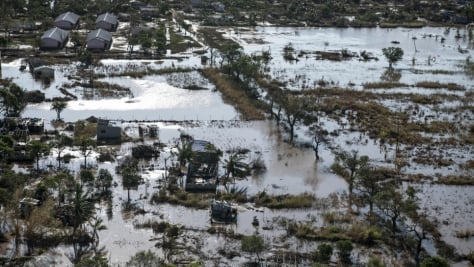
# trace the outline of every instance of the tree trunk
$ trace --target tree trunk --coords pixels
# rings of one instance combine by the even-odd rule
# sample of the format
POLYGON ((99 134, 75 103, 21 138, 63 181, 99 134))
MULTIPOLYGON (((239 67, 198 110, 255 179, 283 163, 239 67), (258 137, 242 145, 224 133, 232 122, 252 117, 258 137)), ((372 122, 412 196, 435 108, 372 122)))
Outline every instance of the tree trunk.
POLYGON ((37 156, 36 159, 36 177, 40 176, 39 175, 39 156, 37 156))
POLYGON ((349 199, 349 211, 352 212, 352 204, 353 198, 352 200, 353 196, 352 192, 353 190, 353 182, 351 177, 351 180, 349 182, 349 197, 348 195, 349 199))
POLYGON ((396 222, 396 221, 398 217, 399 216, 393 216, 391 217, 392 223, 392 232, 395 233, 397 229, 396 222))
POLYGON ((58 150, 58 158, 57 156, 58 164, 58 169, 61 169, 61 154, 58 150))
POLYGON ((319 154, 319 142, 316 142, 316 144, 313 148, 313 149, 315 153, 316 160, 319 160, 320 159, 319 154))

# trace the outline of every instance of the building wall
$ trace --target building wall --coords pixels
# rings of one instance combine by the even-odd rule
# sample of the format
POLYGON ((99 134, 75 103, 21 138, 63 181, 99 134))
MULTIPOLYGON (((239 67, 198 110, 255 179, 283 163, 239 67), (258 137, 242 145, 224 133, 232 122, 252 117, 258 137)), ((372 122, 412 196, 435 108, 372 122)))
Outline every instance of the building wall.
POLYGON ((98 49, 102 49, 104 50, 109 48, 110 44, 107 42, 103 40, 99 39, 93 39, 87 42, 87 49, 93 49, 91 50, 98 49))
POLYGON ((98 122, 97 129, 96 133, 97 133, 97 143, 119 144, 121 141, 121 128, 119 127, 113 126, 109 126, 108 121, 100 120, 98 122))
POLYGON ((62 44, 56 40, 54 39, 48 38, 43 38, 41 41, 41 45, 39 46, 43 49, 58 49, 62 48, 62 44))
POLYGON ((56 23, 55 21, 55 26, 62 29, 67 30, 72 30, 74 27, 74 25, 67 21, 57 21, 56 23))
POLYGON ((96 24, 97 28, 99 28, 109 31, 114 31, 115 29, 115 25, 109 23, 105 21, 101 21, 96 24))

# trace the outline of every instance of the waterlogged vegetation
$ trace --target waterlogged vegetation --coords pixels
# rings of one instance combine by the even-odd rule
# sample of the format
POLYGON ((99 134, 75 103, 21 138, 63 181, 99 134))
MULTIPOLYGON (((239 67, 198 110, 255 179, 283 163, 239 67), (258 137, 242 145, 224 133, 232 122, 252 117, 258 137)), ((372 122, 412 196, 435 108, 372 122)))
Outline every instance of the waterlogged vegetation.
POLYGON ((402 1, 386 4, 373 1, 302 1, 291 3, 247 1, 222 1, 223 6, 205 1, 198 3, 147 1, 159 11, 149 18, 128 3, 91 2, 82 4, 65 2, 43 5, 33 1, 1 4, 3 30, 0 96, 1 127, 0 144, 0 265, 151 266, 295 266, 440 266, 473 264, 474 233, 472 202, 474 136, 472 70, 473 28, 465 23, 473 20, 472 3, 402 1), (122 17, 110 50, 98 53, 86 50, 82 39, 95 23, 90 10, 119 12, 122 17), (72 30, 67 50, 45 51, 37 50, 39 32, 53 26, 54 17, 67 10, 81 14, 80 29, 72 30), (35 54, 55 70, 54 79, 36 80, 25 68, 24 54, 35 54), (212 217, 209 210, 214 200, 238 214, 229 225, 212 217), (104 146, 99 140, 106 131, 100 118, 109 119, 111 129, 119 129, 118 142, 104 146), (46 18, 38 29, 25 29, 24 13, 46 18), (44 131, 34 127, 39 126, 27 117, 45 118, 44 131), (21 23, 22 31, 13 30, 11 25, 21 23), (307 26, 338 26, 325 28, 307 26))

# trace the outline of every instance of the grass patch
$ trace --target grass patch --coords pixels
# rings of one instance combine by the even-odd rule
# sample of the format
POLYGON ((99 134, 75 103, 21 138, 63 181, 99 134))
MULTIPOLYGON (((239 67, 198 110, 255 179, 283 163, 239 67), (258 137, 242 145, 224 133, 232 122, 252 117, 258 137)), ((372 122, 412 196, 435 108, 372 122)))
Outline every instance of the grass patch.
POLYGON ((454 75, 459 73, 460 72, 445 70, 424 70, 425 73, 437 74, 448 75, 454 75))
POLYGON ((154 234, 161 233, 169 232, 170 231, 175 232, 177 228, 179 231, 179 227, 170 223, 162 221, 161 222, 150 220, 148 220, 143 223, 134 223, 134 227, 137 229, 142 229, 149 228, 153 230, 154 234))
POLYGON ((346 213, 327 212, 322 215, 322 216, 325 223, 333 225, 336 224, 346 223, 350 223, 352 220, 351 216, 350 215, 346 213))
POLYGON ((83 137, 88 138, 92 138, 96 136, 97 123, 93 123, 82 120, 80 120, 76 122, 74 126, 74 135, 76 138, 83 137))
POLYGON ((410 99, 413 103, 417 104, 426 105, 434 105, 442 103, 442 101, 437 96, 433 95, 426 95, 412 94, 411 96, 410 94, 410 99))
POLYGON ((290 209, 307 208, 311 208, 316 198, 311 194, 307 193, 303 193, 299 195, 291 195, 287 194, 283 195, 269 195, 264 191, 255 196, 252 200, 254 201, 256 206, 263 206, 272 209, 290 209))
POLYGON ((235 106, 238 111, 242 114, 243 119, 248 120, 261 120, 265 119, 264 114, 261 109, 263 103, 257 100, 250 99, 245 90, 229 77, 221 73, 215 68, 207 68, 202 70, 202 74, 208 79, 215 84, 216 88, 222 93, 224 101, 225 101, 235 106))
POLYGON ((210 200, 212 195, 208 194, 204 194, 198 193, 200 194, 188 193, 181 189, 178 190, 172 194, 167 192, 167 191, 163 189, 158 192, 153 194, 151 199, 151 203, 154 204, 167 203, 175 205, 180 205, 191 208, 205 209, 210 207, 210 200))
POLYGON ((432 89, 447 89, 451 91, 465 91, 466 89, 464 86, 453 83, 444 83, 428 81, 423 81, 415 84, 416 87, 432 89))
POLYGON ((403 83, 397 82, 373 82, 369 83, 364 83, 363 86, 364 89, 387 89, 403 87, 407 87, 408 85, 403 83))
POLYGON ((456 231, 455 237, 456 236, 458 238, 462 238, 467 239, 471 237, 474 237, 474 229, 470 230, 466 230, 456 231))
POLYGON ((427 25, 423 22, 419 21, 414 21, 408 22, 410 21, 398 22, 394 22, 384 21, 379 23, 379 27, 382 28, 395 28, 399 27, 410 28, 421 28, 425 26, 427 25))
POLYGON ((175 32, 176 31, 171 31, 169 32, 170 36, 170 43, 167 47, 167 49, 169 49, 174 53, 179 53, 184 52, 191 48, 200 48, 201 46, 199 43, 195 42, 192 38, 188 36, 184 36, 175 32))
POLYGON ((474 160, 469 160, 464 164, 459 165, 462 166, 460 167, 466 170, 473 170, 474 168, 474 160))
POLYGON ((460 175, 449 175, 447 176, 443 176, 438 178, 437 182, 438 184, 451 185, 470 186, 474 185, 474 178, 470 176, 460 175))
POLYGON ((215 48, 219 50, 222 50, 222 48, 230 45, 234 43, 236 43, 235 42, 223 36, 224 32, 218 32, 216 27, 199 27, 199 31, 198 35, 204 39, 205 43, 209 45, 209 47, 211 47, 215 48))
POLYGON ((121 72, 114 72, 107 75, 110 77, 121 77, 142 78, 149 75, 160 75, 173 73, 184 72, 191 72, 195 70, 191 68, 176 67, 156 69, 150 68, 152 67, 148 67, 144 70, 128 70, 121 72))

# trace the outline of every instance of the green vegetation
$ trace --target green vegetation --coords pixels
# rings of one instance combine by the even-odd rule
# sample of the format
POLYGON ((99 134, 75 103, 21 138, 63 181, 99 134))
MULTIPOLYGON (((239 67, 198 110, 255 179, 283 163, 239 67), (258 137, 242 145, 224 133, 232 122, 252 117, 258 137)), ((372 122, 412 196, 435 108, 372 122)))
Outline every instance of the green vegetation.
POLYGON ((51 110, 52 110, 56 111, 57 115, 57 121, 61 121, 60 115, 63 110, 67 107, 67 102, 63 101, 53 101, 51 105, 51 110))
POLYGON ((204 209, 209 208, 210 203, 211 195, 203 194, 188 193, 181 189, 177 190, 178 191, 172 193, 168 192, 164 189, 162 189, 151 197, 151 204, 167 203, 175 205, 181 205, 186 207, 190 207, 200 209, 204 209))
POLYGON ((253 236, 246 236, 242 237, 241 242, 241 247, 242 251, 247 252, 252 254, 255 253, 257 257, 258 261, 260 261, 260 257, 259 254, 263 251, 265 247, 265 243, 263 238, 261 236, 255 235, 251 235, 253 236))
POLYGON ((383 48, 382 51, 384 55, 389 63, 389 69, 392 69, 392 65, 402 59, 404 53, 402 49, 398 47, 390 47, 386 48, 383 48))
POLYGON ((386 89, 395 88, 406 87, 409 85, 397 82, 371 82, 369 83, 364 83, 363 86, 364 89, 386 89))
POLYGON ((344 264, 349 264, 352 262, 350 258, 353 247, 352 242, 351 242, 348 240, 341 240, 336 242, 336 246, 338 250, 338 252, 339 260, 344 264))
POLYGON ((303 193, 299 195, 269 195, 264 191, 253 197, 253 200, 257 206, 261 206, 266 207, 272 209, 290 209, 307 208, 311 208, 315 200, 314 196, 308 193, 303 193))
POLYGON ((466 89, 465 87, 454 83, 448 83, 446 84, 438 82, 428 81, 422 81, 424 82, 419 82, 414 85, 417 87, 419 87, 433 89, 445 88, 452 91, 465 91, 466 89))
POLYGON ((23 110, 26 106, 27 102, 26 97, 26 92, 21 88, 17 85, 6 80, 1 80, 0 87, 0 113, 5 117, 16 117, 20 115, 23 110))
POLYGON ((216 85, 216 87, 223 95, 224 100, 233 104, 236 108, 242 115, 242 119, 247 120, 261 120, 265 118, 263 113, 260 107, 264 104, 258 101, 250 99, 245 91, 236 82, 231 80, 225 75, 221 73, 216 69, 212 68, 208 68, 202 70, 203 75, 216 85))
POLYGON ((428 257, 423 260, 421 264, 421 267, 447 267, 449 266, 448 262, 444 259, 438 256, 434 256, 432 257, 428 257))

